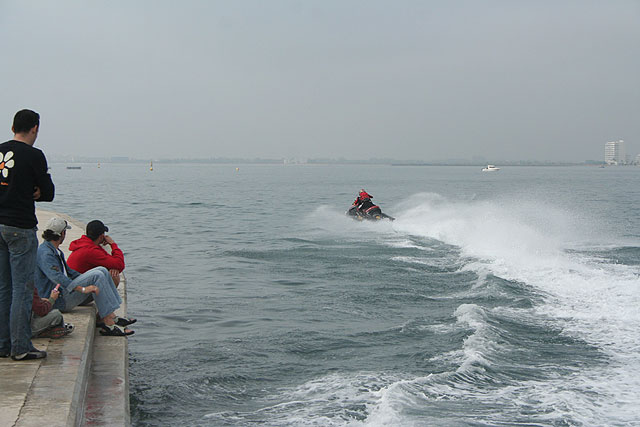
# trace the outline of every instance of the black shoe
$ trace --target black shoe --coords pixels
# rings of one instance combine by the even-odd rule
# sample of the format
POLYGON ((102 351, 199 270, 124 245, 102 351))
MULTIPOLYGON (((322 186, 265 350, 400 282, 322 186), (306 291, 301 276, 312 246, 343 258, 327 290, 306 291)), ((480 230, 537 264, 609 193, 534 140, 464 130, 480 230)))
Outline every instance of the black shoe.
POLYGON ((10 355, 11 354, 7 353, 0 352, 0 358, 6 358, 10 356, 10 355))
POLYGON ((114 320, 116 325, 124 327, 131 325, 137 322, 137 319, 133 318, 129 318, 116 316, 114 320))
POLYGON ((26 353, 11 356, 11 358, 15 361, 31 360, 38 359, 46 358, 48 356, 47 355, 46 351, 42 350, 43 351, 38 350, 34 350, 26 353))
POLYGON ((102 326, 102 330, 100 330, 100 334, 106 336, 128 336, 134 334, 134 331, 115 324, 111 326, 106 325, 102 326))

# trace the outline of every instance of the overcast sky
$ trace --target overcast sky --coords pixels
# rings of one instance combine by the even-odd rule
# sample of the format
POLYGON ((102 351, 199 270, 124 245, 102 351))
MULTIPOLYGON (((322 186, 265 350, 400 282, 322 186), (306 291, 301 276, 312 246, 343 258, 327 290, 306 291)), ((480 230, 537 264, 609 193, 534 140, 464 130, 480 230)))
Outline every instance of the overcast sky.
POLYGON ((624 139, 632 156, 640 152, 640 0, 420 1, 337 0, 173 1, 64 1, 0 0, 0 123, 4 121, 3 141, 11 138, 11 118, 19 108, 33 108, 41 114, 41 131, 37 145, 50 155, 127 156, 143 158, 264 157, 394 158, 430 161, 478 156, 488 159, 575 161, 603 158, 605 141, 624 139))

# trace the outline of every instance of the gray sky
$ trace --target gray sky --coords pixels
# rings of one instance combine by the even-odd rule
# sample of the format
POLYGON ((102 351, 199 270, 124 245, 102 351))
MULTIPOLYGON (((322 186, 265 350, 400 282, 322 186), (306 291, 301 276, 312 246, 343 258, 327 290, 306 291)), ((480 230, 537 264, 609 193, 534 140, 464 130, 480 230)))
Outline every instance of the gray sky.
POLYGON ((481 156, 490 159, 573 160, 602 159, 606 140, 625 139, 631 155, 640 152, 640 0, 422 1, 335 0, 247 1, 48 1, 0 0, 0 48, 4 58, 0 67, 0 120, 5 122, 4 140, 11 138, 10 126, 14 112, 21 108, 33 108, 43 116, 38 146, 51 155, 159 157, 335 157, 358 158, 385 157, 426 161, 481 156))

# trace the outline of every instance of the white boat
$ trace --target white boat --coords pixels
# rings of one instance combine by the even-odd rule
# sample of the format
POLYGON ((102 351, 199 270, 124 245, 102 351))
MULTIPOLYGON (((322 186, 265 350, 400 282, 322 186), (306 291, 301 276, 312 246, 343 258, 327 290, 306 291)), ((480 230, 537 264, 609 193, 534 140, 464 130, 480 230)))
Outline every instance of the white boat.
POLYGON ((493 165, 487 165, 487 167, 482 169, 483 172, 496 171, 500 170, 501 169, 493 165))

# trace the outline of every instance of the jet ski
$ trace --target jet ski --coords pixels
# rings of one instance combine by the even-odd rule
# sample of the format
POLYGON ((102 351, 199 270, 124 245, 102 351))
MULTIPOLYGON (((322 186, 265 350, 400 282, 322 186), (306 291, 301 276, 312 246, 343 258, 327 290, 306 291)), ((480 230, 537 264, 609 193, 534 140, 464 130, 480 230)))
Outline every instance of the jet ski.
POLYGON ((380 207, 370 202, 371 206, 367 206, 363 207, 364 203, 360 205, 353 205, 346 213, 346 215, 351 217, 356 220, 362 221, 365 220, 376 221, 384 219, 388 219, 391 221, 395 220, 395 218, 383 213, 380 208, 380 207))

